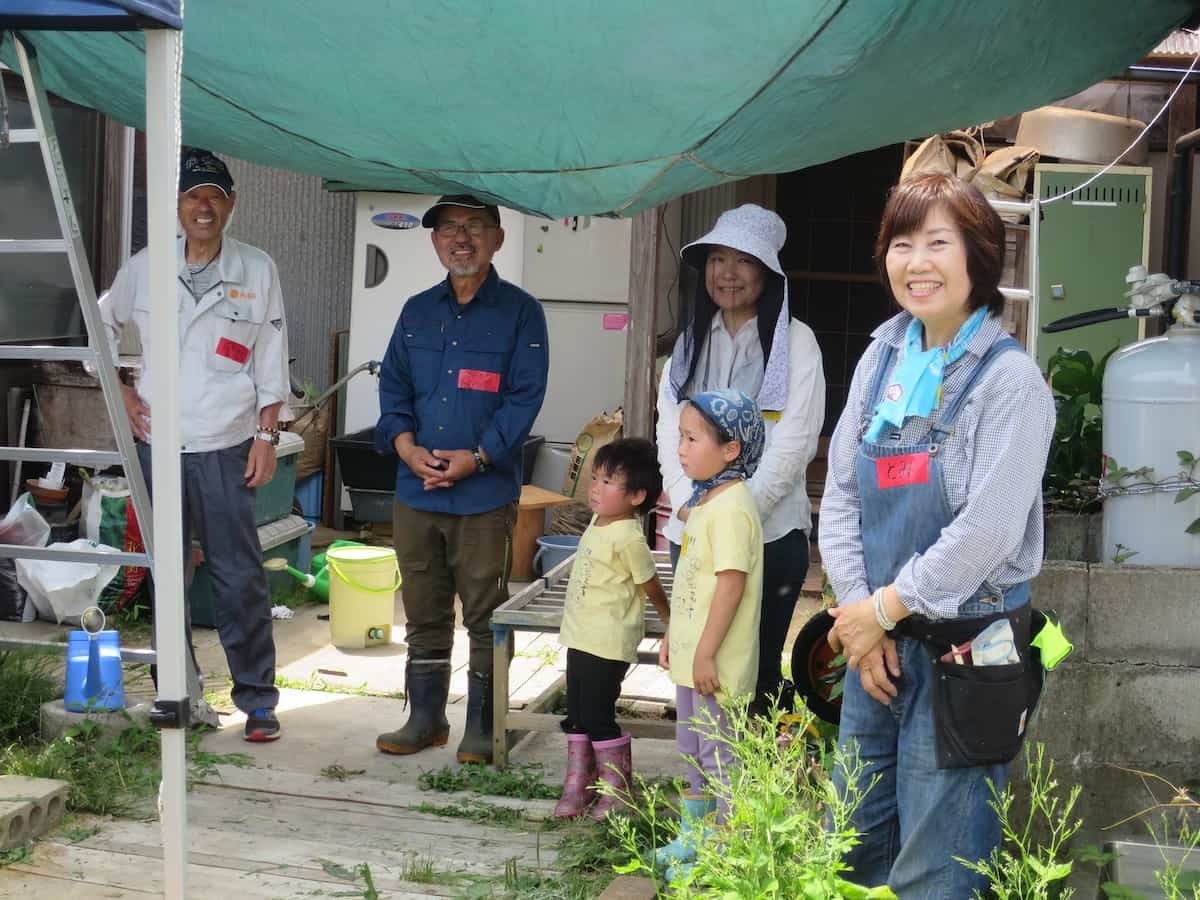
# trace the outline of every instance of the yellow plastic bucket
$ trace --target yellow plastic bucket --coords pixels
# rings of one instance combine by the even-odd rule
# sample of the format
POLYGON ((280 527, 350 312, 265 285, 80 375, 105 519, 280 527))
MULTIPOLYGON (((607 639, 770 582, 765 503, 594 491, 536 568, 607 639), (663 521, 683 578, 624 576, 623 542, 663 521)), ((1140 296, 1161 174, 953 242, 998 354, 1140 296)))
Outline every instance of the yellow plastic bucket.
POLYGON ((390 643, 394 614, 394 594, 402 583, 395 551, 389 548, 366 546, 349 546, 329 549, 326 559, 330 574, 329 587, 331 641, 336 648, 355 649, 390 643))

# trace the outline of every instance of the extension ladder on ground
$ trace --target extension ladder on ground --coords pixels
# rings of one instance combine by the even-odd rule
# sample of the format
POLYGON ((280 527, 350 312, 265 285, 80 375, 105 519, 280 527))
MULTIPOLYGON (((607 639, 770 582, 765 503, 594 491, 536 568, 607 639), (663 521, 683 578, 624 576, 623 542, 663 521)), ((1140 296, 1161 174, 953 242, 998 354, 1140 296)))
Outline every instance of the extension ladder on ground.
MULTIPOLYGON (((117 373, 102 319, 48 101, 36 57, 17 35, 15 45, 35 128, 9 130, 2 85, 0 81, 0 153, 11 143, 39 143, 62 235, 55 239, 16 240, 0 238, 0 261, 5 254, 24 253, 66 254, 88 336, 88 346, 0 345, 0 360, 50 360, 90 362, 98 377, 117 448, 114 452, 91 449, 58 449, 0 446, 0 460, 24 462, 62 462, 96 470, 119 464, 124 470, 139 523, 151 523, 151 508, 145 480, 135 449, 134 440, 120 392, 117 373)), ((152 556, 152 528, 141 529, 146 553, 40 548, 0 543, 0 557, 6 557, 74 562, 95 562, 150 567, 152 556)), ((122 653, 128 660, 153 661, 153 654, 144 650, 122 653)), ((30 645, 37 642, 0 640, 1 644, 30 645)))

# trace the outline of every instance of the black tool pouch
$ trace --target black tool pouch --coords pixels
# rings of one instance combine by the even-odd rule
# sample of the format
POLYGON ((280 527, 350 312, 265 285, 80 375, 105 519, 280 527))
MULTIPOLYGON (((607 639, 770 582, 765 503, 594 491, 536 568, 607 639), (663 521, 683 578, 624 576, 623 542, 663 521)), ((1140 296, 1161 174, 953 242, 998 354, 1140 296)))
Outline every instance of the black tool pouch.
POLYGON ((938 769, 950 769, 1009 763, 1020 750, 1028 722, 1040 695, 1042 683, 1042 667, 1036 650, 1029 646, 1031 619, 1036 614, 1026 605, 1015 610, 977 618, 937 621, 915 616, 903 621, 899 629, 902 635, 919 640, 929 653, 932 668, 931 695, 935 729, 938 769), (965 643, 993 622, 1002 618, 1009 620, 1021 661, 1013 664, 994 666, 975 666, 941 662, 940 657, 950 651, 953 645, 965 643))

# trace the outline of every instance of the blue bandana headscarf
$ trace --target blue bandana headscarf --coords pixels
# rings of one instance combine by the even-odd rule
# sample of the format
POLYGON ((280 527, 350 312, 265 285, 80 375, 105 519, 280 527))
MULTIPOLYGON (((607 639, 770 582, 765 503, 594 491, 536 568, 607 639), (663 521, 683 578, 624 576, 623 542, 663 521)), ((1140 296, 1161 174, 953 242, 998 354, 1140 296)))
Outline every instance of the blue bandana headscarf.
POLYGON ((924 330, 921 320, 913 318, 908 327, 899 362, 895 366, 865 437, 871 443, 877 442, 888 424, 901 428, 905 419, 913 416, 924 417, 929 415, 940 400, 945 368, 965 354, 967 345, 977 332, 987 313, 987 308, 979 308, 967 319, 947 346, 922 350, 924 330))
POLYGON ((693 494, 685 505, 692 508, 712 489, 721 484, 738 479, 749 479, 757 468, 763 452, 765 440, 765 427, 759 407, 753 399, 738 389, 720 389, 701 393, 688 398, 688 402, 721 432, 729 438, 740 442, 740 452, 737 458, 712 478, 693 482, 693 494))

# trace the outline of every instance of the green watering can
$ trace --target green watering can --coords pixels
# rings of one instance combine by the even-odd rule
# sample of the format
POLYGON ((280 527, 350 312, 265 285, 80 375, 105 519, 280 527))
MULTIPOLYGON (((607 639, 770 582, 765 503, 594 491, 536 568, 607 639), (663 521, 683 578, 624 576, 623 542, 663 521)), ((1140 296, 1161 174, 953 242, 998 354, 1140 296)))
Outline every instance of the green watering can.
POLYGON ((273 571, 285 571, 299 582, 321 601, 328 603, 329 597, 329 570, 326 560, 328 550, 344 547, 357 546, 366 546, 359 542, 340 540, 330 544, 326 551, 313 557, 311 564, 311 573, 305 573, 289 565, 286 559, 280 557, 269 559, 264 562, 264 568, 273 571))

